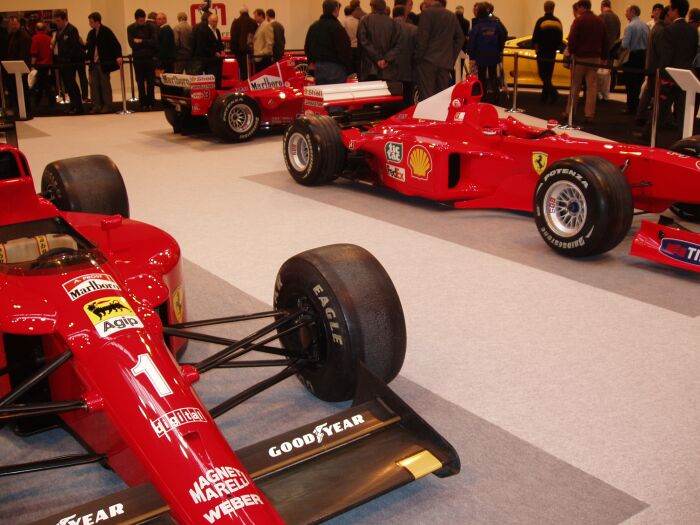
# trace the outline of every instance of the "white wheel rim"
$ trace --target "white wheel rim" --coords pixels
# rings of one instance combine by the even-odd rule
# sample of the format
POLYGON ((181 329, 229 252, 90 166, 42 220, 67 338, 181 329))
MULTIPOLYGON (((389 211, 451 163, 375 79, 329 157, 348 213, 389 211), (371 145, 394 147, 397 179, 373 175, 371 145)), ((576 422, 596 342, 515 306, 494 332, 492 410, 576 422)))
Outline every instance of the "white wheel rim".
POLYGON ((287 155, 290 162, 294 169, 299 172, 304 172, 308 167, 310 156, 310 149, 309 144, 305 136, 298 132, 294 132, 290 137, 287 144, 287 155))
POLYGON ((230 129, 237 133, 244 133, 250 130, 254 119, 253 111, 247 104, 236 104, 229 112, 227 120, 230 129))
POLYGON ((544 200, 544 215, 547 225, 552 232, 561 237, 570 238, 580 233, 587 218, 587 205, 584 195, 577 186, 567 181, 558 181, 547 190, 544 200))

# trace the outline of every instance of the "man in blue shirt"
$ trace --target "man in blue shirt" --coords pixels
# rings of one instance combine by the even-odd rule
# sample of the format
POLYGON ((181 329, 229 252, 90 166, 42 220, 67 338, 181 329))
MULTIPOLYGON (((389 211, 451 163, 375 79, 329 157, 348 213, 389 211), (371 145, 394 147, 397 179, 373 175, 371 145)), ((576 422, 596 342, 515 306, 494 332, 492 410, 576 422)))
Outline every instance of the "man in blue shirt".
POLYGON ((624 79, 627 97, 627 109, 622 113, 629 114, 635 114, 639 103, 640 92, 644 79, 644 68, 649 35, 649 27, 639 17, 641 12, 639 7, 635 5, 631 5, 627 9, 625 13, 629 23, 625 29, 621 45, 623 49, 629 50, 629 57, 624 67, 624 79))

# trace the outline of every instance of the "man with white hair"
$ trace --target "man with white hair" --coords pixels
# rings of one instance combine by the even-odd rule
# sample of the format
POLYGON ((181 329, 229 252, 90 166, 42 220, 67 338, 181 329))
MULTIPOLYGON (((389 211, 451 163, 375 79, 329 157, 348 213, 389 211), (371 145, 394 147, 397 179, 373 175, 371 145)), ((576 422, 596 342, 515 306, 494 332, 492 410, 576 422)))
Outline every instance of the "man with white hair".
POLYGON ((176 61, 174 67, 176 73, 181 73, 187 68, 187 61, 191 59, 192 55, 192 48, 191 44, 192 32, 192 28, 188 21, 187 13, 179 12, 177 16, 178 23, 173 29, 173 33, 175 45, 175 53, 176 61))
POLYGON ((171 73, 174 71, 175 52, 175 45, 174 32, 167 21, 167 17, 165 13, 159 12, 156 16, 156 24, 159 28, 158 35, 157 69, 162 72, 171 73))
POLYGON ((230 34, 231 48, 238 62, 240 73, 240 77, 243 81, 248 78, 248 55, 252 50, 253 37, 257 29, 257 23, 250 17, 248 7, 244 4, 239 11, 240 16, 234 20, 231 26, 230 34))

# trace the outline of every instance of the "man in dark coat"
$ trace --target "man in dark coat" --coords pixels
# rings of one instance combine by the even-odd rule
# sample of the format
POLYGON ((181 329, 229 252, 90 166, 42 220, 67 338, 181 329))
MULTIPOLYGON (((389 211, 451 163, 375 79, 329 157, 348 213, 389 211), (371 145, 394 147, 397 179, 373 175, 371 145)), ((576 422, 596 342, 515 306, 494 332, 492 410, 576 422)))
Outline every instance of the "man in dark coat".
POLYGON ((267 9, 266 14, 267 20, 273 28, 273 59, 275 62, 280 60, 284 53, 286 45, 285 30, 284 26, 276 20, 276 12, 272 9, 267 9))
POLYGON ((142 110, 149 110, 153 108, 154 96, 156 56, 158 49, 158 29, 155 23, 147 22, 145 10, 137 9, 134 14, 135 22, 127 27, 128 41, 132 51, 134 69, 139 96, 139 100, 142 110))
POLYGON ((200 72, 204 74, 214 74, 216 81, 216 87, 220 88, 221 84, 222 64, 224 56, 224 47, 221 34, 218 28, 218 16, 212 12, 207 18, 207 26, 199 29, 193 33, 196 40, 193 45, 194 49, 194 58, 201 66, 200 72))
MULTIPOLYGON (((698 31, 684 19, 689 9, 689 4, 687 0, 671 0, 667 19, 670 23, 664 28, 659 41, 659 67, 662 73, 661 78, 662 82, 659 109, 658 122, 666 122, 670 116, 672 104, 677 115, 684 115, 685 107, 685 93, 671 78, 665 70, 666 67, 682 69, 691 69, 693 61, 697 53, 698 41, 698 31)), ((650 125, 645 131, 647 136, 650 134, 650 125)), ((679 125, 680 132, 683 126, 679 125)))
POLYGON ((240 10, 240 16, 234 20, 231 26, 230 35, 231 48, 238 62, 240 74, 240 78, 244 80, 248 78, 248 56, 252 49, 253 37, 258 27, 256 22, 249 15, 248 7, 244 5, 240 10))
POLYGON ((57 51, 56 55, 62 82, 66 92, 70 99, 70 105, 69 114, 83 114, 84 110, 82 104, 81 92, 76 81, 76 75, 79 68, 84 68, 85 57, 81 47, 80 38, 77 28, 68 22, 66 11, 58 11, 54 13, 54 22, 57 28, 55 36, 55 44, 57 51))
POLYGON ((544 15, 538 19, 533 30, 532 45, 537 54, 537 62, 538 72, 543 84, 541 95, 541 101, 554 103, 558 98, 558 93, 552 84, 552 79, 556 55, 562 46, 563 40, 563 27, 560 20, 553 14, 555 6, 554 1, 548 0, 544 3, 544 15))
POLYGON ((174 38, 176 53, 176 60, 174 67, 176 73, 181 73, 187 69, 187 66, 192 57, 192 26, 188 23, 187 14, 183 12, 177 14, 178 23, 173 29, 174 38))
POLYGON ((396 63, 400 49, 402 31, 397 23, 386 14, 386 0, 371 0, 370 4, 372 9, 371 13, 361 19, 358 28, 358 45, 360 49, 360 66, 359 77, 361 81, 378 79, 387 80, 397 80, 397 70, 396 63))
POLYGON ((121 45, 111 29, 103 25, 100 12, 92 12, 88 17, 90 27, 92 28, 87 37, 87 55, 89 63, 90 85, 93 107, 91 113, 110 113, 113 99, 110 77, 111 72, 118 70, 122 63, 122 50, 121 45))
POLYGON ((415 56, 418 88, 420 100, 423 100, 449 87, 450 75, 464 41, 464 36, 455 15, 445 8, 446 0, 432 0, 422 12, 419 19, 416 52, 415 56))
POLYGON ((499 93, 499 81, 497 73, 497 67, 501 60, 501 49, 506 36, 499 22, 490 16, 486 4, 478 4, 476 16, 469 37, 469 56, 471 61, 476 63, 479 78, 485 91, 483 99, 495 103, 497 102, 499 93))
MULTIPOLYGON (((16 16, 10 16, 8 20, 9 37, 7 55, 7 60, 16 61, 23 61, 29 68, 31 65, 31 37, 25 28, 21 24, 19 20, 16 16)), ((7 85, 10 96, 10 102, 15 111, 15 115, 18 115, 19 108, 18 104, 17 87, 14 75, 6 77, 9 85, 7 85)), ((22 75, 22 83, 24 94, 25 106, 28 115, 30 112, 30 105, 28 81, 27 75, 22 75)))
POLYGON ((343 83, 353 69, 353 60, 349 36, 338 18, 340 10, 340 3, 335 0, 324 0, 322 6, 323 15, 310 26, 306 36, 304 49, 309 63, 313 66, 316 85, 326 84, 343 83))
POLYGON ((399 27, 401 32, 401 36, 398 56, 396 61, 397 79, 403 83, 403 94, 405 106, 409 106, 414 104, 415 71, 413 65, 413 58, 415 51, 417 39, 417 27, 408 21, 406 14, 406 8, 402 5, 398 5, 393 8, 392 16, 399 27))
POLYGON ((174 65, 176 54, 174 32, 167 22, 167 16, 161 12, 156 14, 156 24, 159 28, 158 35, 158 46, 157 61, 156 68, 162 72, 171 73, 174 71, 174 65))

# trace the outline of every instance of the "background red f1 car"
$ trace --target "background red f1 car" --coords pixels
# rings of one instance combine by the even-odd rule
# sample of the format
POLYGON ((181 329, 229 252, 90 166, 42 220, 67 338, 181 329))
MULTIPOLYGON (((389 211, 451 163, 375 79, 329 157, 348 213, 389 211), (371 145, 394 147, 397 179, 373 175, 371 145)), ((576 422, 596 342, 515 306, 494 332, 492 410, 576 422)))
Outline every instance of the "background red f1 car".
MULTIPOLYGON (((619 244, 630 229, 635 208, 645 212, 662 212, 669 208, 685 219, 700 221, 700 136, 683 140, 669 150, 580 138, 524 124, 513 117, 500 118, 494 105, 480 103, 482 88, 477 79, 470 78, 385 120, 359 120, 345 109, 352 100, 351 88, 341 85, 306 88, 305 115, 294 121, 285 131, 283 153, 289 173, 301 185, 325 184, 340 176, 387 187, 398 192, 449 203, 457 208, 500 208, 533 212, 537 228, 545 242, 559 253, 576 258, 604 253, 619 244)), ((700 271, 700 236, 665 218, 658 225, 645 221, 634 239, 632 254, 693 271, 700 271)), ((384 96, 390 98, 390 86, 384 85, 384 96)))
POLYGON ((267 128, 286 125, 302 112, 303 100, 303 87, 313 82, 306 75, 307 70, 306 57, 287 53, 281 60, 246 80, 241 80, 237 61, 233 58, 225 58, 223 65, 221 89, 216 90, 214 75, 162 74, 160 78, 161 94, 165 107, 165 116, 176 133, 191 131, 206 116, 210 130, 222 140, 229 142, 246 140, 253 136, 260 127, 267 128))
POLYGON ((79 157, 50 163, 42 176, 42 195, 36 195, 26 159, 15 148, 0 146, 0 197, 6 204, 0 211, 0 422, 24 436, 61 424, 86 448, 86 453, 0 467, 0 477, 97 462, 112 469, 132 488, 47 518, 39 523, 142 522, 164 514, 186 524, 316 523, 430 473, 445 477, 459 472, 459 460, 453 448, 385 385, 399 373, 405 354, 406 334, 402 308, 395 289, 385 270, 370 253, 354 245, 333 245, 307 251, 290 258, 279 270, 274 289, 274 310, 245 315, 188 322, 179 246, 172 237, 155 227, 129 219, 129 205, 121 174, 106 156, 79 157), (294 374, 316 396, 327 401, 353 400, 353 406, 335 415, 233 452, 213 419, 294 374), (281 367, 281 371, 207 410, 191 385, 214 368, 281 367), (201 332, 197 328, 268 317, 271 322, 238 341, 201 332), (188 339, 218 344, 225 348, 194 364, 177 363, 188 339), (262 360, 238 359, 255 351, 270 356, 262 360))

